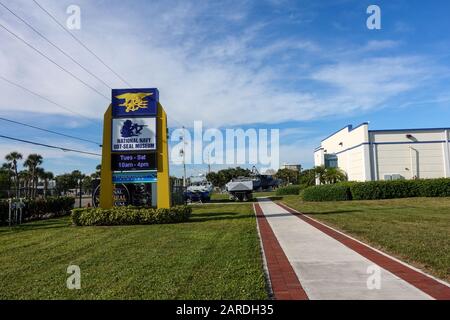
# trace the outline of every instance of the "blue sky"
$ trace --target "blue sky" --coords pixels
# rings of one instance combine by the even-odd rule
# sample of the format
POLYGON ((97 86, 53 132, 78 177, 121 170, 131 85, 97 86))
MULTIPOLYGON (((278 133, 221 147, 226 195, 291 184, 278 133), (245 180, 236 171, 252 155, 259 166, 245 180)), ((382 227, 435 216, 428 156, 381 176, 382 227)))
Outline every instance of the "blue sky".
MULTIPOLYGON (((181 125, 192 126, 194 120, 203 120, 205 127, 280 128, 280 162, 300 163, 305 167, 313 166, 313 150, 325 136, 347 125, 370 121, 370 129, 432 127, 450 127, 449 88, 450 22, 447 16, 450 9, 449 1, 290 1, 278 0, 256 1, 59 1, 39 0, 41 4, 62 21, 67 20, 66 8, 73 3, 81 7, 81 29, 72 31, 129 82, 136 87, 157 87, 160 91, 160 99, 169 114, 169 122, 172 129, 181 125), (368 30, 366 26, 367 8, 372 3, 381 7, 381 30, 368 30)), ((13 87, 0 79, 0 116, 97 141, 101 141, 101 120, 108 101, 82 85, 0 29, 0 75, 40 93, 90 119, 81 118, 13 87)), ((115 89, 125 85, 61 30, 31 1, 0 0, 115 89)), ((92 172, 100 160, 94 156, 84 156, 0 140, 0 157, 14 149, 25 154, 39 152, 45 156, 44 168, 58 173, 79 169, 87 173, 92 172)), ((0 22, 24 38, 105 95, 110 96, 110 91, 37 36, 7 11, 0 6, 0 22)), ((100 151, 95 145, 74 140, 70 140, 1 122, 0 134, 94 152, 100 151)), ((172 174, 181 175, 181 166, 171 166, 172 174)), ((189 174, 195 174, 205 169, 189 167, 189 174)))

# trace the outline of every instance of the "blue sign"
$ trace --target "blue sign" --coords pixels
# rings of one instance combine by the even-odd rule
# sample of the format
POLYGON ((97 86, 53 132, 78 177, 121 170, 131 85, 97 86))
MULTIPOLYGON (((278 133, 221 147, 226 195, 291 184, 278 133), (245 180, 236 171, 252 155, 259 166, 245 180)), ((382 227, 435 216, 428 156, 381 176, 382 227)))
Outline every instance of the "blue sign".
POLYGON ((157 106, 159 99, 159 91, 155 88, 148 88, 144 89, 112 89, 112 116, 115 117, 152 116, 157 116, 157 106))
POLYGON ((113 183, 116 184, 121 184, 142 183, 153 183, 157 182, 157 173, 156 171, 152 171, 150 172, 127 172, 113 173, 113 183))

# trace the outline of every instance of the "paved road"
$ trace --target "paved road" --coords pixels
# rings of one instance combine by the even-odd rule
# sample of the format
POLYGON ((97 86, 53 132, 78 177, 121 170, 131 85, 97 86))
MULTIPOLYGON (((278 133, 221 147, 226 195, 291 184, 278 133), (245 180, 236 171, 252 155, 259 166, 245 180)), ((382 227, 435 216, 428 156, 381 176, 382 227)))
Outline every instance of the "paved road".
POLYGON ((303 288, 310 299, 432 299, 432 297, 390 272, 380 267, 348 247, 269 200, 260 198, 258 202, 276 237, 294 270, 303 288), (374 277, 379 271, 380 277, 375 279, 374 277))

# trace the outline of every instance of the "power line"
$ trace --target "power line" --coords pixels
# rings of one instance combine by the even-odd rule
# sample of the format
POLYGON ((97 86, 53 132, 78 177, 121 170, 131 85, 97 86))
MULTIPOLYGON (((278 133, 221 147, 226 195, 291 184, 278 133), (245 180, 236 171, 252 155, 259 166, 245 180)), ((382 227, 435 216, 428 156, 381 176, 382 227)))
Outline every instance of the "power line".
POLYGON ((118 78, 129 87, 132 87, 127 81, 109 66, 97 55, 72 33, 68 30, 47 10, 40 4, 35 0, 33 0, 36 5, 43 11, 56 23, 67 33, 76 41, 90 53, 101 63, 108 69, 118 78))
POLYGON ((20 122, 13 120, 8 119, 1 117, 0 116, 0 120, 16 124, 42 131, 58 135, 70 138, 95 144, 98 146, 101 146, 101 144, 97 142, 90 140, 70 135, 65 134, 50 130, 38 127, 20 122))
POLYGON ((82 65, 70 55, 51 41, 44 35, 36 29, 29 23, 18 15, 8 7, 0 1, 0 5, 2 6, 18 19, 21 21, 36 33, 42 38, 55 48, 85 71, 104 85, 109 89, 113 89, 107 83, 97 76, 90 71, 82 65))
POLYGON ((78 77, 71 72, 60 65, 41 51, 33 46, 25 40, 9 29, 2 24, 0 22, 0 27, 1 27, 16 38, 29 47, 35 51, 43 57, 52 63, 78 81, 107 100, 109 101, 111 99, 99 91, 78 77))
MULTIPOLYGON (((20 20, 36 33, 76 64, 107 87, 107 88, 112 89, 108 84, 87 69, 66 52, 60 48, 40 32, 34 28, 31 24, 26 21, 1 2, 0 1, 0 5, 1 5, 17 18, 20 20)), ((33 0, 37 6, 41 9, 48 15, 66 32, 88 51, 93 55, 106 67, 112 72, 120 79, 131 88, 131 85, 110 67, 99 57, 91 50, 85 45, 74 35, 69 31, 47 10, 41 5, 37 1, 33 0)), ((37 49, 32 46, 23 39, 9 30, 4 26, 0 24, 0 26, 25 44, 33 49, 50 61, 56 65, 61 69, 82 83, 87 86, 92 90, 109 100, 110 99, 77 77, 69 71, 65 69, 52 60, 37 49)), ((177 123, 180 127, 184 127, 184 124, 183 124, 172 116, 168 116, 168 118, 177 123)))
POLYGON ((16 138, 2 135, 0 135, 0 138, 2 138, 17 141, 30 144, 41 146, 49 148, 61 150, 65 152, 74 152, 84 154, 99 156, 101 156, 101 154, 92 153, 90 152, 77 150, 68 148, 50 145, 45 144, 16 138))
MULTIPOLYGON (((96 54, 89 48, 78 38, 72 33, 68 30, 66 28, 63 24, 58 21, 54 15, 53 15, 46 9, 36 0, 33 0, 34 3, 52 19, 57 25, 69 35, 84 48, 90 53, 101 63, 108 69, 117 77, 130 88, 133 86, 121 76, 108 65, 96 54)), ((185 126, 181 122, 171 116, 168 116, 171 120, 175 122, 181 127, 185 126)))
POLYGON ((55 102, 40 94, 30 90, 27 88, 4 77, 0 74, 0 79, 1 79, 6 82, 23 90, 44 100, 56 106, 69 112, 85 119, 93 123, 99 124, 98 123, 87 117, 81 114, 74 111, 70 108, 64 106, 56 102, 55 102))

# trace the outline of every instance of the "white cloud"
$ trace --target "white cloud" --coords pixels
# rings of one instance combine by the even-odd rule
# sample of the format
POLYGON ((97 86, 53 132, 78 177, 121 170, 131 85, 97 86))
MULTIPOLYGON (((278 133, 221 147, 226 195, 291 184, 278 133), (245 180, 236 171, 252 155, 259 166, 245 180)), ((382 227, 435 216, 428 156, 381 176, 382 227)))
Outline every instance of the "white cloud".
MULTIPOLYGON (((430 71, 422 58, 405 56, 364 59, 352 57, 352 60, 330 61, 329 51, 310 40, 289 37, 272 40, 264 35, 266 24, 246 20, 248 5, 237 2, 215 3, 204 3, 181 1, 153 1, 151 5, 137 10, 137 4, 115 2, 116 6, 100 5, 81 0, 82 29, 74 33, 136 87, 159 87, 161 99, 169 114, 169 119, 174 118, 189 126, 197 119, 201 119, 209 126, 225 127, 253 123, 277 124, 287 121, 300 121, 376 108, 397 95, 418 87, 430 71), (300 69, 298 65, 300 60, 310 63, 300 69), (296 80, 309 82, 306 87, 296 80), (317 83, 317 89, 310 86, 311 82, 317 83)), ((36 54, 0 30, 0 58, 1 74, 50 97, 58 102, 92 118, 101 119, 108 102, 72 79, 36 54)), ((34 4, 27 1, 15 1, 8 4, 30 21, 41 31, 114 87, 123 87, 123 84, 50 21, 34 4)), ((0 102, 0 112, 36 112, 51 115, 68 113, 1 82, 0 87, 3 98, 0 102)), ((12 17, 4 12, 2 18, 15 30, 100 91, 109 96, 108 90, 46 44, 12 17)), ((71 1, 57 2, 40 0, 62 21, 66 18, 65 9, 71 1)), ((370 41, 359 51, 376 50, 395 47, 396 41, 370 41)))
POLYGON ((398 46, 399 42, 398 41, 390 40, 370 40, 362 49, 362 51, 367 51, 365 52, 373 51, 377 51, 381 50, 394 48, 398 46))
POLYGON ((310 168, 314 166, 313 151, 317 146, 310 142, 300 141, 292 144, 286 145, 280 145, 280 165, 285 164, 301 164, 303 168, 310 168))
MULTIPOLYGON (((335 89, 334 104, 341 112, 358 109, 363 110, 374 108, 380 106, 391 98, 395 96, 418 87, 420 83, 423 83, 430 75, 430 68, 422 58, 404 56, 406 57, 399 57, 375 58, 366 59, 360 62, 347 62, 326 66, 314 73, 312 77, 313 79, 327 84, 335 89)), ((328 100, 328 104, 333 103, 328 100)))
POLYGON ((307 129, 299 127, 291 127, 289 128, 284 128, 280 129, 280 138, 293 137, 304 137, 316 133, 316 131, 315 130, 307 129))

